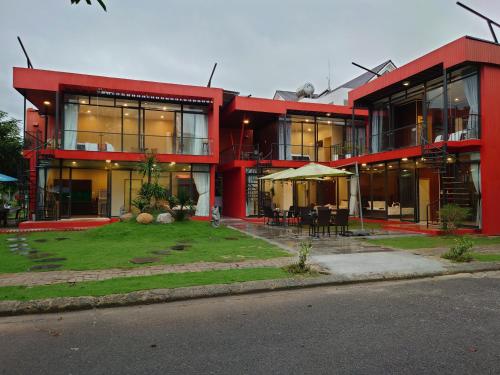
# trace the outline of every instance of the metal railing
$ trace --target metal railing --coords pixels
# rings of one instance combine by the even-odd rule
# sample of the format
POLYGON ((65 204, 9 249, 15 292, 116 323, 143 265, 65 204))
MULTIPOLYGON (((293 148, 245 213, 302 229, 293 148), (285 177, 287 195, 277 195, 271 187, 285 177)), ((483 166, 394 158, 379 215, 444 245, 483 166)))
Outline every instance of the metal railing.
POLYGON ((262 154, 259 150, 259 145, 245 144, 234 144, 220 152, 220 162, 224 164, 230 162, 234 160, 259 160, 263 158, 262 154))
POLYGON ((209 138, 191 137, 179 137, 138 134, 103 132, 79 131, 65 130, 61 149, 70 150, 116 152, 136 152, 153 151, 159 154, 210 155, 213 153, 213 140, 209 138))

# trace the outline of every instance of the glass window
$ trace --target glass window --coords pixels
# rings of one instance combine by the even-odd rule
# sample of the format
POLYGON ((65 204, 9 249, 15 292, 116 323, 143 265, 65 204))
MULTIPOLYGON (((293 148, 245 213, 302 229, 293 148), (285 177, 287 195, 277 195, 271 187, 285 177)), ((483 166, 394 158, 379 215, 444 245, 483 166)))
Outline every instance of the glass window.
POLYGON ((171 154, 175 153, 174 137, 175 127, 175 112, 169 112, 146 110, 143 111, 144 121, 144 143, 145 149, 158 153, 165 154, 171 154))
POLYGON ((477 74, 470 74, 466 76, 459 75, 456 79, 452 79, 448 86, 448 139, 454 141, 478 138, 479 134, 479 103, 478 80, 477 74))
POLYGON ((116 106, 119 107, 131 107, 135 108, 139 107, 139 103, 137 100, 133 100, 123 99, 116 98, 116 106))

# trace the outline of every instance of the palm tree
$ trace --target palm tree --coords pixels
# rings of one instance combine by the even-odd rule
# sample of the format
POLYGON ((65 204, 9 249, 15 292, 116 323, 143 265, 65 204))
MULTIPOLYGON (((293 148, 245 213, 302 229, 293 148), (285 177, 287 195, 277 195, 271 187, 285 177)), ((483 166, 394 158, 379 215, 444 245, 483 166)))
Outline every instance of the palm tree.
POLYGON ((143 158, 141 162, 140 162, 138 166, 138 170, 145 178, 147 175, 147 184, 151 184, 153 177, 156 181, 159 177, 160 173, 160 169, 157 164, 157 160, 155 152, 148 152, 150 153, 145 153, 143 158))
MULTIPOLYGON (((97 1, 101 6, 104 10, 105 11, 107 10, 105 5, 104 0, 97 0, 97 1)), ((71 4, 79 4, 81 0, 71 0, 71 4)), ((91 0, 85 0, 88 5, 91 5, 91 0)))

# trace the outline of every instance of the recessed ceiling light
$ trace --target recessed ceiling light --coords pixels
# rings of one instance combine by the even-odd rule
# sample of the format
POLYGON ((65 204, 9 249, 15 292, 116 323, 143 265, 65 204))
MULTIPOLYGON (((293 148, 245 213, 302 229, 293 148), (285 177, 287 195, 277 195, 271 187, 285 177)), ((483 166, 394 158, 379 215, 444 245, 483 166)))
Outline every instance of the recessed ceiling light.
POLYGON ((400 160, 404 161, 408 161, 408 158, 405 157, 400 160))
POLYGON ((125 117, 126 116, 130 115, 128 113, 124 113, 125 117))
POLYGON ((91 110, 88 110, 85 112, 90 113, 91 113, 91 110))
POLYGON ((85 100, 81 100, 80 103, 82 104, 86 104, 86 101, 85 100))
POLYGON ((331 116, 331 113, 326 113, 326 116, 331 116))
POLYGON ((126 107, 129 105, 126 103, 124 103, 123 106, 126 107))
POLYGON ((51 104, 50 101, 44 101, 43 104, 48 106, 49 105, 51 104))
POLYGON ((167 111, 167 107, 166 107, 161 108, 165 111, 166 109, 167 111))
POLYGON ((365 167, 368 165, 366 163, 362 163, 362 166, 365 167))
POLYGON ((449 162, 450 162, 454 159, 452 157, 448 157, 447 160, 449 162))
POLYGON ((107 159, 106 162, 107 163, 111 163, 111 160, 107 159))
POLYGON ((161 119, 164 119, 164 117, 165 116, 161 115, 161 119))
POLYGON ((250 120, 248 119, 244 119, 243 122, 243 124, 249 124, 250 122, 250 120))
POLYGON ((455 103, 456 102, 460 101, 460 98, 456 97, 458 98, 454 98, 455 103))
POLYGON ((171 162, 170 165, 171 166, 175 165, 177 163, 175 162, 171 162))
POLYGON ((312 131, 312 128, 310 128, 306 129, 310 132, 312 131))
POLYGON ((114 165, 116 166, 120 166, 118 165, 120 164, 115 162, 114 165))
POLYGON ((72 161, 72 164, 75 165, 76 165, 76 161, 72 161))
POLYGON ((309 122, 309 119, 305 119, 306 122, 309 122))
POLYGON ((393 166, 391 165, 388 166, 389 168, 393 168, 393 166))
POLYGON ((406 87, 410 85, 410 82, 408 81, 403 81, 402 85, 403 83, 403 87, 404 85, 406 87))
POLYGON ((154 164, 153 163, 153 167, 156 167, 158 165, 154 164))

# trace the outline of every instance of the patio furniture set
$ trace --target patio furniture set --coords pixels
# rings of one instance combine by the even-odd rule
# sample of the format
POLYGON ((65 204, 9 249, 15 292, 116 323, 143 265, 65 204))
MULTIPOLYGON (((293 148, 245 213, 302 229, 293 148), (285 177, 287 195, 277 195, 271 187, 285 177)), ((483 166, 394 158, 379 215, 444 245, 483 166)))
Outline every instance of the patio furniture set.
POLYGON ((273 209, 268 206, 263 209, 264 212, 265 224, 270 225, 284 226, 295 225, 302 229, 304 226, 308 226, 309 236, 318 237, 321 231, 323 235, 331 236, 331 227, 335 227, 335 235, 345 235, 349 227, 349 209, 341 209, 335 210, 325 206, 317 206, 313 208, 292 206, 287 210, 273 209))

